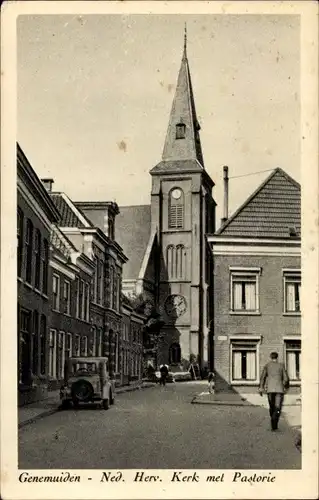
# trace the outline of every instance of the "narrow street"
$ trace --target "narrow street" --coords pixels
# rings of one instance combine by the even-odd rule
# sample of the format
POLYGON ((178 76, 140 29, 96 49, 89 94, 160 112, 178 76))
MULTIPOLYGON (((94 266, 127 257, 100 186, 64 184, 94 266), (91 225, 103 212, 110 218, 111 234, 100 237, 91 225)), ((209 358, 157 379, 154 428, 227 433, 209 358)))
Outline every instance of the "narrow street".
POLYGON ((164 388, 158 386, 140 391, 136 391, 119 395, 114 406, 108 411, 90 407, 86 409, 61 411, 22 428, 19 432, 19 468, 89 469, 134 468, 175 468, 191 469, 196 468, 219 469, 297 469, 301 467, 301 456, 294 445, 293 432, 282 417, 280 428, 276 433, 269 431, 269 419, 267 410, 259 407, 220 406, 191 404, 193 396, 202 389, 195 383, 177 383, 168 385, 164 388))

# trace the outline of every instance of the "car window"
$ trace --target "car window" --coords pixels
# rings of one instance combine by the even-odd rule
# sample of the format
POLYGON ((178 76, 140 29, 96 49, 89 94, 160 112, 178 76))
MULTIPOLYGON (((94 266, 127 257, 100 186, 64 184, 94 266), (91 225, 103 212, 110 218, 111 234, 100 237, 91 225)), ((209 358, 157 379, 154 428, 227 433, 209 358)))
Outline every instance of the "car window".
POLYGON ((98 373, 96 363, 78 363, 73 366, 73 374, 76 375, 84 375, 88 376, 90 375, 94 375, 98 373))

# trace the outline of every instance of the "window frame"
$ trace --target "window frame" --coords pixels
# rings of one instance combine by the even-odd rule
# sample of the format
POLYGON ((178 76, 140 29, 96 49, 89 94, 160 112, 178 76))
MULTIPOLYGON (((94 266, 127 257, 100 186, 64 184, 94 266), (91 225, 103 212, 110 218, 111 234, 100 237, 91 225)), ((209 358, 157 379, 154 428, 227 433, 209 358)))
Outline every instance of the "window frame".
POLYGON ((41 286, 41 264, 42 258, 41 254, 42 248, 42 239, 40 230, 36 227, 34 234, 34 244, 35 264, 35 268, 34 283, 35 289, 39 290, 40 292, 41 286))
POLYGON ((33 245, 34 227, 33 223, 30 218, 28 218, 26 224, 25 241, 26 253, 25 251, 26 257, 25 276, 25 280, 28 284, 32 285, 33 277, 33 245))
MULTIPOLYGON (((230 384, 236 386, 251 385, 255 386, 259 385, 260 361, 260 352, 261 336, 256 336, 247 334, 249 335, 234 336, 230 337, 229 342, 229 352, 230 360, 229 364, 230 376, 230 384), (254 380, 248 379, 235 379, 233 376, 233 357, 234 347, 238 346, 238 344, 245 345, 245 343, 250 344, 255 344, 255 370, 256 376, 254 380)), ((238 350, 242 350, 241 349, 237 347, 238 350)))
POLYGON ((283 338, 284 360, 284 364, 289 377, 291 387, 292 386, 300 386, 302 378, 300 374, 301 372, 301 367, 302 345, 302 341, 300 336, 286 336, 283 338), (298 350, 299 354, 299 379, 293 379, 290 374, 288 370, 287 353, 290 352, 296 352, 296 349, 290 348, 287 349, 287 344, 290 344, 288 343, 293 344, 300 344, 300 349, 298 350))
POLYGON ((260 284, 261 268, 239 267, 230 267, 229 270, 230 276, 229 280, 230 288, 230 302, 229 313, 232 315, 261 315, 260 306, 260 284), (250 281, 242 279, 243 280, 233 278, 247 277, 256 278, 250 282, 255 283, 255 309, 234 309, 234 283, 238 282, 245 283, 249 283, 250 281))
POLYGON ((52 310, 56 312, 60 312, 60 277, 58 274, 54 273, 52 275, 52 310), (55 295, 54 288, 54 283, 55 279, 57 283, 57 292, 55 295))
POLYGON ((18 277, 22 278, 23 274, 23 267, 24 245, 24 213, 20 207, 18 207, 17 210, 17 273, 18 277))
POLYGON ((48 374, 51 379, 57 379, 57 330, 55 329, 50 329, 49 336, 49 357, 48 370, 48 374))
POLYGON ((169 192, 168 197, 168 228, 175 231, 184 229, 185 221, 185 197, 184 192, 182 188, 178 186, 174 186, 169 192), (180 198, 177 200, 173 198, 172 194, 175 189, 180 190, 181 194, 180 198), (175 223, 173 222, 175 219, 175 223))
POLYGON ((178 140, 185 139, 186 135, 186 127, 185 123, 181 122, 180 122, 176 124, 175 129, 175 139, 178 140))
POLYGON ((42 253, 42 292, 45 296, 48 292, 48 279, 49 259, 49 250, 50 252, 49 244, 48 240, 45 238, 43 238, 42 253))
POLYGON ((68 315, 69 317, 71 314, 71 284, 70 280, 64 279, 63 284, 63 298, 64 314, 68 315), (68 291, 67 295, 66 293, 66 288, 68 291))
MULTIPOLYGON (((289 316, 301 316, 302 312, 301 307, 301 285, 302 287, 301 278, 301 269, 283 269, 283 314, 289 316), (299 310, 295 309, 296 310, 288 310, 287 305, 287 285, 290 283, 294 283, 299 284, 299 291, 298 289, 299 297, 299 310)), ((295 299, 295 308, 297 301, 295 299)))

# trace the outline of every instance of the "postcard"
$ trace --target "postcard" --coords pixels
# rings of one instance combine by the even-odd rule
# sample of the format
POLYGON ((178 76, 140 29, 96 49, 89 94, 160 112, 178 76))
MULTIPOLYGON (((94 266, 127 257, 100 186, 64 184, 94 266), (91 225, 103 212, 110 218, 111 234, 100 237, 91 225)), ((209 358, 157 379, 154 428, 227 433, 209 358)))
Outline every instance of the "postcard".
POLYGON ((2 4, 1 276, 1 487, 4 500, 53 499, 212 499, 318 498, 318 28, 318 8, 315 2, 132 1, 128 2, 21 1, 2 4))

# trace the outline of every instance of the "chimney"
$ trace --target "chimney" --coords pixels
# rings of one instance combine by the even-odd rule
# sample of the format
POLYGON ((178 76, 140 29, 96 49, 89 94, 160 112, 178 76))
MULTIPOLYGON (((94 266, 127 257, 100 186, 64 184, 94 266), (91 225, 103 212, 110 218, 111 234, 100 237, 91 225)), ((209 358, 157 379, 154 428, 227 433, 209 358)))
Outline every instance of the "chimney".
POLYGON ((228 180, 229 182, 228 173, 228 166, 224 166, 223 169, 224 190, 224 214, 222 219, 221 220, 222 224, 224 224, 228 219, 228 180))
POLYGON ((44 186, 48 192, 52 192, 52 187, 54 183, 54 179, 50 178, 45 178, 41 180, 44 186))

